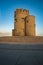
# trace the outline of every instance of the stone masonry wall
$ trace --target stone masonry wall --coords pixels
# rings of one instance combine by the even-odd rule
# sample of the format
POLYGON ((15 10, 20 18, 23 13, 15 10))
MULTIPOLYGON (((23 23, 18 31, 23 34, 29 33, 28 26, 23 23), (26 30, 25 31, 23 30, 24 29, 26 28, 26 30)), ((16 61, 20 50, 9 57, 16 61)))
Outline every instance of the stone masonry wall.
POLYGON ((35 36, 35 16, 32 16, 30 15, 26 17, 26 35, 29 36, 35 36))
POLYGON ((14 14, 14 29, 12 31, 12 35, 15 36, 35 36, 35 17, 30 15, 29 16, 29 11, 24 9, 16 9, 15 13, 14 14))

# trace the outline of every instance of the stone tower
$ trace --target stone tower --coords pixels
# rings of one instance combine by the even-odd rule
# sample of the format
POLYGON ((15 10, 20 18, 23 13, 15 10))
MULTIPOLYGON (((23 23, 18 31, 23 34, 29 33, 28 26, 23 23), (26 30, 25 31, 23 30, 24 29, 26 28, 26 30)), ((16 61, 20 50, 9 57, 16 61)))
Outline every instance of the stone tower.
POLYGON ((29 16, 29 11, 24 9, 16 9, 15 13, 14 14, 14 29, 12 31, 12 35, 15 36, 35 36, 35 17, 30 15, 29 16))
POLYGON ((26 35, 29 36, 35 36, 35 16, 29 15, 26 17, 26 35))

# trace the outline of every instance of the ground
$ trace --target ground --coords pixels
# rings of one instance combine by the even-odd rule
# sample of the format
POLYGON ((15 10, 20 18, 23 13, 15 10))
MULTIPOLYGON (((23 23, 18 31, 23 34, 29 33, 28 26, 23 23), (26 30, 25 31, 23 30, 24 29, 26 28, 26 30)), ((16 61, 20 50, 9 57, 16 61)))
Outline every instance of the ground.
POLYGON ((39 44, 34 44, 36 45, 32 44, 28 43, 28 44, 21 43, 21 44, 16 42, 13 44, 7 44, 7 43, 5 44, 1 43, 3 44, 0 43, 0 65, 43 65, 43 42, 39 44))

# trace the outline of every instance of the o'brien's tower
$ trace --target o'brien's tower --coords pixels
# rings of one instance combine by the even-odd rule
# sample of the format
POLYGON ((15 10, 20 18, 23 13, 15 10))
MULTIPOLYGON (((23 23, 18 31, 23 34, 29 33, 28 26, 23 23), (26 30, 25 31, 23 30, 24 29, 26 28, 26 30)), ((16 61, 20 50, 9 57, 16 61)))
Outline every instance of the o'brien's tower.
POLYGON ((35 36, 35 17, 30 15, 29 16, 29 11, 24 9, 16 9, 14 16, 14 29, 12 31, 12 35, 15 36, 35 36))

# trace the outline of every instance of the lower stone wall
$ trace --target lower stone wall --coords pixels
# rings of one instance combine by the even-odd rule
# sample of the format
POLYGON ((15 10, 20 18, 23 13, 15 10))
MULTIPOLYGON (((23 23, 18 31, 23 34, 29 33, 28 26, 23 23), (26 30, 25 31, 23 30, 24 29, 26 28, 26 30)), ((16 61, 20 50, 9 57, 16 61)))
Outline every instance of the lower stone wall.
POLYGON ((27 36, 9 36, 5 37, 0 37, 0 42, 32 42, 30 43, 38 42, 36 43, 42 42, 43 44, 43 37, 38 36, 34 37, 29 36, 31 37, 27 36))

